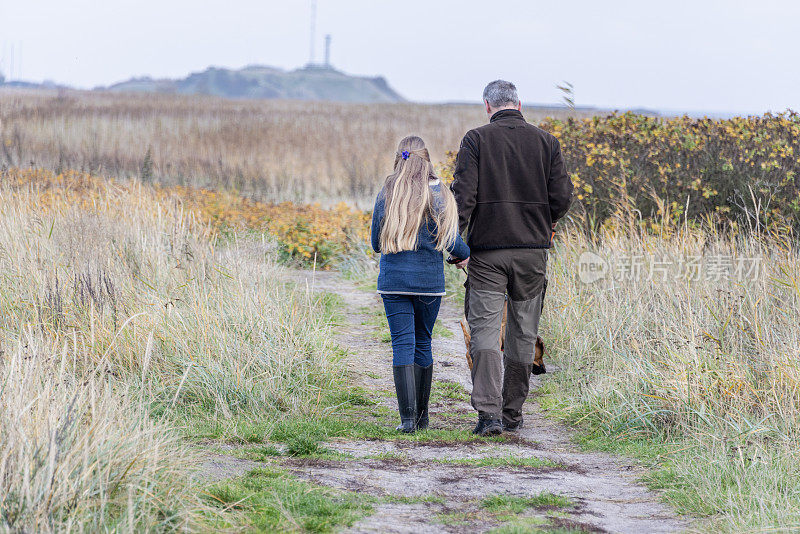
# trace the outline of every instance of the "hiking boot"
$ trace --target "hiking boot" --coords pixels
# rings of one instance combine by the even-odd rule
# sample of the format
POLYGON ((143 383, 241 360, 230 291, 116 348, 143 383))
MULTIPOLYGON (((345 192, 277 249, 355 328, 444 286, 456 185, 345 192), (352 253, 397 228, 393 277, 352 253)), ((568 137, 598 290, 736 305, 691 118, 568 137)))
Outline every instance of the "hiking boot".
POLYGON ((401 419, 401 423, 395 430, 405 433, 413 433, 416 429, 416 389, 414 365, 393 366, 393 375, 398 403, 398 407, 401 419))
POLYGON ((503 430, 503 426, 501 420, 499 419, 479 418, 478 422, 472 433, 481 436, 485 436, 500 435, 503 430))
POLYGON ((414 368, 416 391, 417 421, 416 426, 418 430, 424 430, 428 428, 429 422, 429 413, 428 409, 431 389, 433 364, 426 367, 422 367, 414 363, 414 368))
POLYGON ((523 420, 519 420, 518 422, 512 423, 506 422, 504 419, 502 423, 502 428, 504 432, 508 432, 515 433, 519 431, 523 426, 523 420))

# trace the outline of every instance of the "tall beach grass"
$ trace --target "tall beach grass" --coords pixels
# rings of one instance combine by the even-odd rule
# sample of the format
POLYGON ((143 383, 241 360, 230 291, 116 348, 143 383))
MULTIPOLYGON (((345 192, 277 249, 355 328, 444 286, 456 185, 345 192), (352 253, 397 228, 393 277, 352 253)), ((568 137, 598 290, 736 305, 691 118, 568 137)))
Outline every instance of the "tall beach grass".
POLYGON ((5 174, 0 199, 0 528, 43 531, 118 529, 128 531, 166 531, 195 528, 210 512, 202 498, 201 458, 187 439, 202 434, 197 428, 214 428, 214 435, 237 439, 241 421, 274 421, 317 414, 326 409, 321 400, 342 377, 337 349, 329 337, 330 311, 323 299, 285 282, 272 244, 263 234, 231 232, 221 237, 196 213, 184 210, 181 199, 142 185, 75 175, 11 186, 5 174))
POLYGON ((590 239, 578 231, 563 232, 550 256, 550 276, 543 332, 559 370, 546 387, 548 405, 557 407, 588 432, 588 441, 616 451, 652 453, 656 468, 649 482, 666 490, 668 499, 682 511, 711 517, 710 530, 734 532, 800 528, 800 491, 795 481, 800 473, 800 283, 800 254, 792 236, 729 232, 722 236, 713 228, 682 227, 657 235, 631 229, 607 231, 590 239), (578 275, 582 256, 587 250, 608 262, 609 270, 606 278, 585 284, 578 275), (697 257, 698 271, 648 274, 653 261, 676 264, 697 257), (644 267, 638 277, 615 267, 633 257, 643 258, 644 267), (758 266, 757 272, 735 273, 739 259, 758 266), (720 265, 731 266, 726 276, 720 265))

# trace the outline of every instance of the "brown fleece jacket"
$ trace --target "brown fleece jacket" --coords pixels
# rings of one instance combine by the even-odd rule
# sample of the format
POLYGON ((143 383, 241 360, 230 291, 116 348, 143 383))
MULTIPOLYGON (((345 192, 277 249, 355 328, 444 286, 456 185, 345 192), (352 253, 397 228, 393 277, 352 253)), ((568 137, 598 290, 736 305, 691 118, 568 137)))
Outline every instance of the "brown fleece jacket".
POLYGON ((567 212, 572 199, 573 185, 566 171, 558 140, 552 135, 526 122, 518 110, 501 110, 492 116, 489 124, 469 131, 463 139, 456 159, 455 179, 451 187, 458 203, 460 232, 467 231, 467 243, 473 251, 508 248, 550 248, 552 225, 567 212))

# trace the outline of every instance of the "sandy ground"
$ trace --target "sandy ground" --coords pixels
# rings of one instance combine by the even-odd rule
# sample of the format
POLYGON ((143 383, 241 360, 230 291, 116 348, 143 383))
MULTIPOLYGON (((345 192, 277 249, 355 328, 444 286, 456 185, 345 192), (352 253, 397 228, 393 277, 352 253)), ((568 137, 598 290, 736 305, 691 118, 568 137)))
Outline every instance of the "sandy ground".
MULTIPOLYGON (((531 398, 525 403, 525 426, 511 442, 429 443, 371 440, 330 442, 326 446, 354 457, 345 461, 287 460, 285 466, 298 477, 323 485, 380 497, 399 496, 409 503, 377 504, 374 514, 349 528, 346 532, 485 532, 499 525, 483 514, 477 503, 486 496, 503 494, 530 498, 546 491, 568 497, 575 505, 564 509, 543 509, 527 511, 525 516, 542 518, 544 529, 556 527, 591 532, 648 533, 677 532, 689 528, 689 521, 679 518, 659 500, 659 496, 636 482, 643 472, 631 461, 607 454, 581 451, 570 441, 571 430, 543 416, 531 398), (507 457, 548 459, 556 467, 480 467, 454 464, 452 460, 507 457)), ((312 290, 336 293, 345 301, 345 321, 337 333, 337 342, 348 350, 349 363, 359 386, 384 392, 393 390, 391 374, 391 346, 376 337, 375 328, 363 324, 374 317, 368 310, 382 306, 376 293, 360 290, 336 273, 298 271, 291 273, 294 280, 312 290)), ((464 356, 464 344, 459 325, 460 311, 445 299, 439 316, 444 326, 455 334, 450 337, 438 336, 434 342, 434 391, 451 381, 470 391, 471 382, 464 356)), ((474 425, 475 416, 468 401, 440 398, 431 405, 431 428, 474 425)), ((250 470, 257 464, 220 455, 209 460, 219 472, 232 477, 250 470)), ((548 366, 549 373, 532 381, 531 394, 558 369, 548 366)), ((380 395, 384 403, 396 410, 394 396, 380 395)))

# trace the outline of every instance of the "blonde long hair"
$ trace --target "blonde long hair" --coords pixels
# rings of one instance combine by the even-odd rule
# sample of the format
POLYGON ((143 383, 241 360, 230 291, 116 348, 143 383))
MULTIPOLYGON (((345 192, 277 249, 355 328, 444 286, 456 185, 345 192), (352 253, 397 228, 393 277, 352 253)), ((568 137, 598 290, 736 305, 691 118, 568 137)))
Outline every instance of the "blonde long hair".
POLYGON ((385 253, 394 253, 416 249, 418 245, 418 235, 421 226, 431 220, 436 223, 435 250, 444 251, 455 242, 458 230, 458 216, 455 198, 447 186, 441 185, 441 202, 437 202, 430 188, 429 181, 438 179, 423 140, 417 136, 408 136, 399 143, 394 165, 394 173, 387 177, 384 185, 385 207, 384 221, 380 234, 380 250, 385 253))

